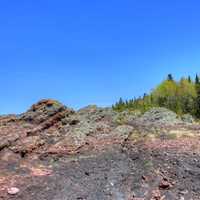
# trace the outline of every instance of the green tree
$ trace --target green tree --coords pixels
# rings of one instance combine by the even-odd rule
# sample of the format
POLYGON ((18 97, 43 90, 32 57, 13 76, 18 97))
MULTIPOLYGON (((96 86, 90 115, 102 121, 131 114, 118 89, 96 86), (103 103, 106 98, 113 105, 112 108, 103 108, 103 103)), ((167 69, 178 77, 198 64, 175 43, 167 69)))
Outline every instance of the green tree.
POLYGON ((113 106, 113 109, 119 111, 123 111, 126 107, 126 102, 124 102, 124 101, 121 97, 118 102, 113 106))
POLYGON ((196 117, 200 118, 200 79, 198 75, 196 73, 195 81, 192 81, 192 79, 189 75, 187 78, 182 78, 178 81, 174 80, 172 75, 170 73, 167 77, 167 79, 160 83, 150 94, 146 94, 146 93, 141 97, 140 97, 124 101, 121 97, 119 100, 113 107, 115 110, 122 111, 126 109, 131 110, 139 110, 142 112, 144 112, 153 107, 159 106, 160 107, 165 107, 172 110, 179 114, 182 114, 189 113, 196 116, 196 117))
POLYGON ((190 76, 188 76, 188 82, 191 83, 192 81, 190 76))
POLYGON ((197 118, 200 118, 200 79, 197 73, 195 79, 195 84, 197 95, 195 105, 196 113, 195 113, 197 118))
POLYGON ((196 89, 195 84, 194 84, 187 79, 185 78, 183 78, 179 81, 178 86, 178 94, 177 92, 178 100, 181 109, 181 113, 188 113, 195 114, 195 103, 197 95, 197 93, 196 89))
POLYGON ((200 81, 198 74, 196 74, 195 80, 195 84, 198 85, 199 85, 200 81))
POLYGON ((196 113, 195 113, 197 118, 200 118, 200 88, 199 90, 200 87, 197 87, 197 95, 195 109, 196 107, 196 113))
POLYGON ((152 94, 151 94, 154 100, 154 104, 163 107, 165 107, 177 112, 178 110, 178 103, 177 98, 178 86, 176 82, 168 79, 164 81, 153 90, 152 94))
POLYGON ((172 74, 168 74, 167 79, 169 81, 174 81, 172 74))

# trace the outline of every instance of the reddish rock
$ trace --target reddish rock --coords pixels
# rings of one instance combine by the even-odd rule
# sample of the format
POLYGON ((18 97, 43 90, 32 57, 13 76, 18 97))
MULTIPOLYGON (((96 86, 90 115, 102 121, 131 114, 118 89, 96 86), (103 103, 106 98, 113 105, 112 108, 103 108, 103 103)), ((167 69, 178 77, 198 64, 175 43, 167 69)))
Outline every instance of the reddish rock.
POLYGON ((30 136, 18 141, 15 145, 11 147, 12 150, 17 153, 26 153, 30 152, 29 153, 36 149, 44 144, 44 140, 43 140, 38 136, 30 136))
POLYGON ((159 185, 159 188, 165 190, 165 189, 169 189, 172 185, 171 183, 166 180, 162 180, 159 185))

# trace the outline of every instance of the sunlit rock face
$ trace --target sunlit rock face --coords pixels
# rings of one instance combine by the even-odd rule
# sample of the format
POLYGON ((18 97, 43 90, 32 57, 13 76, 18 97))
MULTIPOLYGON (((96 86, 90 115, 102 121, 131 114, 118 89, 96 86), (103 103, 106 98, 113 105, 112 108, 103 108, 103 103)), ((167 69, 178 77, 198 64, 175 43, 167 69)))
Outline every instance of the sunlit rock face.
POLYGON ((200 127, 197 123, 193 124, 188 115, 181 119, 174 113, 166 109, 160 108, 153 109, 144 114, 126 111, 119 113, 114 111, 110 108, 100 108, 94 105, 75 111, 56 101, 47 99, 34 104, 28 111, 20 115, 0 116, 0 200, 39 200, 43 199, 64 200, 103 200, 110 200, 163 199, 198 199, 200 195, 199 181, 200 149, 199 139, 200 127))

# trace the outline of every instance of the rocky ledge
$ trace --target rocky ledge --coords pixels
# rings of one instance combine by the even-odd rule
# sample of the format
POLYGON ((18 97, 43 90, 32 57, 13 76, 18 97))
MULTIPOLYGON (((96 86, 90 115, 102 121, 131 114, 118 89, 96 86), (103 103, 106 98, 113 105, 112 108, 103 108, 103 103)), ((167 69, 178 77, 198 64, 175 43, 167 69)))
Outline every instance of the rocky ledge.
POLYGON ((178 200, 200 199, 200 182, 199 178, 200 170, 200 125, 190 116, 186 115, 180 118, 174 113, 164 108, 154 108, 143 115, 137 112, 126 112, 118 113, 109 108, 100 108, 94 105, 75 111, 54 100, 43 100, 32 106, 27 112, 20 115, 0 116, 0 200, 8 200, 12 199, 21 200, 115 200, 178 200))

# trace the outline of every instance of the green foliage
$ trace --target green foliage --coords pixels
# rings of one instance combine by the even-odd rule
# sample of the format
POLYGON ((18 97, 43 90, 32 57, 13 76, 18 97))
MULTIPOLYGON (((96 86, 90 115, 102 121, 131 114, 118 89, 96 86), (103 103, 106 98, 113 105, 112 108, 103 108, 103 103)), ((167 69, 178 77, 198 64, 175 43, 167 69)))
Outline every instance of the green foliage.
POLYGON ((177 95, 178 97, 178 101, 180 105, 181 111, 183 113, 191 113, 189 114, 195 115, 195 102, 197 97, 197 93, 196 89, 195 84, 192 83, 187 80, 188 79, 182 78, 179 83, 178 87, 178 91, 177 95))
POLYGON ((188 76, 188 82, 191 83, 192 81, 190 76, 188 76))
POLYGON ((113 109, 118 111, 131 110, 138 110, 142 112, 142 113, 148 110, 153 107, 165 107, 181 115, 188 113, 200 118, 200 80, 197 74, 195 78, 195 83, 189 75, 187 78, 182 77, 179 81, 175 81, 172 75, 170 73, 166 79, 160 84, 149 94, 144 94, 143 97, 132 99, 128 101, 121 98, 114 106, 113 104, 113 109))
POLYGON ((121 112, 125 110, 135 111, 139 111, 143 113, 153 107, 152 103, 151 96, 147 95, 144 95, 143 98, 140 97, 136 99, 137 98, 133 99, 132 99, 128 101, 124 101, 121 97, 120 99, 114 106, 113 104, 113 109, 117 111, 121 112))
POLYGON ((121 97, 119 100, 113 107, 114 110, 121 111, 125 110, 127 106, 126 103, 126 101, 125 103, 121 97))
POLYGON ((195 83, 197 86, 200 82, 199 77, 196 73, 195 82, 195 83))
POLYGON ((167 79, 167 80, 164 81, 153 90, 152 95, 154 100, 154 104, 159 106, 168 108, 174 111, 179 109, 179 107, 177 99, 178 85, 175 81, 167 79))
POLYGON ((196 76, 195 86, 197 94, 197 96, 195 104, 196 111, 195 114, 197 117, 198 118, 200 118, 200 83, 199 78, 196 78, 199 76, 196 76))

